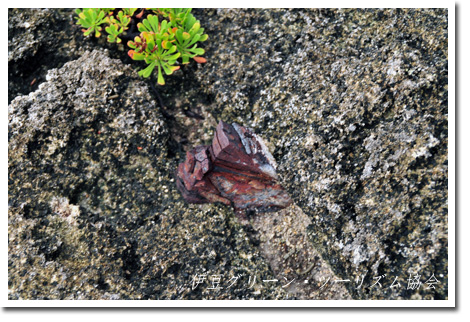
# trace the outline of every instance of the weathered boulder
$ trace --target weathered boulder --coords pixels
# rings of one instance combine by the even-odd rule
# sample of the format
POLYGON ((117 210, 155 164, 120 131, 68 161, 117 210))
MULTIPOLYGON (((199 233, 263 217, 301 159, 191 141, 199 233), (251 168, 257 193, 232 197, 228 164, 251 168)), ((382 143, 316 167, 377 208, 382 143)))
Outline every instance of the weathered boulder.
POLYGON ((78 53, 86 46, 76 46, 74 40, 80 34, 73 32, 73 24, 69 15, 70 9, 49 9, 29 8, 18 9, 8 8, 8 102, 20 95, 25 95, 37 89, 38 85, 44 80, 48 70, 52 68, 59 68, 68 61, 78 58, 78 53))
POLYGON ((49 68, 38 61, 45 48, 35 40, 44 39, 58 58, 74 60, 62 68, 50 70, 37 91, 15 98, 9 106, 9 296, 13 299, 252 299, 446 299, 447 295, 447 10, 312 10, 308 9, 242 10, 194 10, 210 37, 205 44, 207 64, 189 64, 167 79, 167 85, 158 89, 167 109, 159 109, 148 88, 133 69, 110 57, 120 56, 102 51, 84 52, 90 41, 53 43, 67 37, 40 35, 48 19, 66 21, 56 10, 42 10, 36 20, 18 12, 17 19, 9 16, 9 27, 33 31, 32 43, 9 32, 9 49, 22 54, 9 56, 9 94, 26 93, 36 72, 24 73, 19 64, 37 59, 40 76, 49 68), (209 145, 219 120, 252 128, 264 141, 278 163, 278 178, 296 204, 277 213, 248 215, 251 226, 242 228, 234 218, 231 208, 223 205, 189 205, 181 198, 173 176, 186 151, 197 145, 209 145), (210 289, 219 277, 225 290, 210 289), (425 283, 434 275, 437 284, 425 283))
POLYGON ((297 204, 310 218, 309 234, 312 243, 337 274, 353 297, 359 299, 447 299, 447 155, 448 151, 447 98, 447 13, 446 9, 430 10, 313 10, 305 9, 283 10, 257 10, 205 10, 204 15, 210 40, 206 45, 208 64, 195 72, 202 91, 214 98, 211 112, 216 118, 249 126, 270 142, 283 185, 297 204), (434 277, 439 283, 426 284, 434 277))
POLYGON ((224 288, 231 277, 240 275, 271 279, 272 272, 229 212, 217 205, 189 206, 182 200, 176 187, 173 175, 177 164, 169 155, 167 125, 147 86, 131 67, 109 58, 106 51, 92 51, 58 69, 49 70, 46 81, 33 93, 15 98, 9 107, 9 298, 14 299, 209 299, 285 298, 286 293, 275 285, 255 285, 248 289, 240 281, 228 290, 211 290, 211 275, 224 275, 224 288), (205 279, 197 283, 203 274, 205 279))

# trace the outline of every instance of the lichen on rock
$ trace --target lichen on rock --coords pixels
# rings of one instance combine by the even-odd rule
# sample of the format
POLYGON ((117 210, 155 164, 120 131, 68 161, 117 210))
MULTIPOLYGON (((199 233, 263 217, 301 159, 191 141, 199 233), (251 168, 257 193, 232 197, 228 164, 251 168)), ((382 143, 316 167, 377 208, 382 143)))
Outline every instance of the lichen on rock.
MULTIPOLYGON (((205 42, 208 64, 189 66, 175 73, 159 91, 168 109, 162 109, 136 71, 102 50, 86 51, 72 39, 57 52, 73 53, 64 68, 49 70, 36 91, 14 98, 9 107, 9 293, 11 299, 428 299, 448 299, 448 131, 447 44, 448 12, 444 9, 199 9, 211 41, 205 42), (249 214, 250 226, 242 227, 233 217, 232 209, 224 205, 189 205, 180 197, 173 174, 191 147, 211 144, 218 120, 244 125, 261 134, 277 162, 277 177, 295 204, 279 212, 249 214), (231 276, 258 276, 253 290, 242 286, 219 292, 190 284, 196 274, 231 276), (290 287, 258 283, 263 279, 297 279, 290 287), (328 278, 352 281, 329 288, 321 287, 328 278), (407 288, 408 278, 420 275, 422 288, 407 288), (439 283, 430 289, 425 281, 434 274, 439 283), (67 213, 74 214, 72 223, 63 218, 67 213), (389 287, 396 277, 402 287, 389 287), (382 287, 372 286, 380 276, 382 287)), ((36 60, 37 33, 48 24, 42 22, 60 14, 54 10, 42 12, 32 36, 8 48, 25 49, 19 60, 36 60)), ((10 94, 25 93, 19 84, 30 84, 34 73, 18 79, 10 94)), ((8 26, 22 25, 22 14, 8 26)), ((94 41, 82 46, 99 46, 94 41)))
POLYGON ((273 147, 282 184, 296 203, 313 222, 309 227, 311 241, 341 279, 360 280, 365 276, 364 283, 374 285, 374 277, 388 275, 388 287, 396 276, 403 286, 410 276, 420 275, 423 282, 434 274, 440 282, 439 287, 413 290, 405 288, 356 288, 352 282, 346 286, 354 299, 372 299, 447 298, 447 156, 448 152, 447 99, 447 36, 448 16, 446 9, 351 9, 331 10, 299 9, 283 10, 236 9, 207 11, 206 16, 216 27, 206 31, 219 41, 207 44, 208 61, 216 59, 217 63, 196 71, 202 91, 214 96, 213 114, 226 121, 244 124, 264 134, 273 147))
POLYGON ((173 177, 177 162, 169 156, 169 132, 166 121, 147 86, 132 68, 115 59, 110 59, 106 51, 96 50, 66 64, 63 68, 50 70, 46 81, 33 93, 15 98, 9 107, 9 299, 216 299, 281 298, 286 296, 282 289, 271 286, 244 289, 240 285, 227 292, 216 293, 203 287, 193 288, 192 279, 199 274, 222 274, 227 275, 247 274, 273 278, 269 268, 236 222, 231 219, 228 210, 218 206, 190 207, 181 199, 173 177))

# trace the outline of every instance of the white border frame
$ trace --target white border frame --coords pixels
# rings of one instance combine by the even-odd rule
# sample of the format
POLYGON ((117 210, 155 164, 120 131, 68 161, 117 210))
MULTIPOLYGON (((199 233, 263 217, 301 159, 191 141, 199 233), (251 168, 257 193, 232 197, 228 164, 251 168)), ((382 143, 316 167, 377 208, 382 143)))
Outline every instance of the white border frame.
MULTIPOLYGON (((418 301, 414 300, 253 300, 249 301, 231 300, 155 300, 148 301, 140 300, 119 300, 115 301, 97 300, 8 300, 8 295, 6 291, 2 300, 3 307, 110 307, 114 308, 133 307, 238 307, 337 307, 424 307, 455 307, 456 299, 455 276, 456 272, 455 257, 455 249, 456 183, 455 177, 456 153, 455 121, 456 116, 455 83, 455 51, 456 47, 455 36, 455 3, 450 1, 428 1, 424 2, 412 1, 394 1, 391 7, 400 8, 420 8, 424 6, 431 8, 447 8, 449 21, 448 30, 448 75, 449 83, 448 88, 449 106, 448 161, 449 170, 448 175, 448 274, 448 300, 427 301, 423 300, 418 301)), ((366 7, 373 8, 380 4, 375 1, 327 1, 330 8, 349 7, 355 7, 359 8, 366 7)), ((269 7, 283 7, 287 4, 291 7, 315 7, 319 2, 306 3, 295 6, 295 1, 283 2, 270 1, 263 3, 269 7)), ((2 266, 4 281, 4 290, 8 289, 8 248, 5 244, 4 262, 2 266)), ((241 0, 232 7, 253 7, 257 2, 241 0)), ((8 160, 4 157, 2 170, 4 179, 8 177, 8 160)), ((6 191, 2 196, 2 203, 6 210, 8 203, 7 192, 9 188, 6 184, 6 191)), ((81 7, 87 5, 93 7, 97 3, 86 0, 79 3, 81 7)), ((191 7, 196 3, 189 1, 180 1, 178 5, 191 7)), ((2 232, 7 235, 8 221, 4 218, 2 232)), ((201 3, 209 7, 220 7, 220 3, 201 3)), ((39 5, 32 2, 32 6, 24 5, 19 0, 18 7, 32 7, 39 5)), ((6 144, 3 140, 3 151, 8 150, 8 139, 6 134, 6 144)), ((123 1, 104 1, 115 6, 123 1)), ((41 4, 42 7, 62 7, 55 5, 48 5, 41 4)), ((6 129, 8 129, 8 117, 5 117, 6 129)), ((6 32, 1 37, 7 37, 6 32)))

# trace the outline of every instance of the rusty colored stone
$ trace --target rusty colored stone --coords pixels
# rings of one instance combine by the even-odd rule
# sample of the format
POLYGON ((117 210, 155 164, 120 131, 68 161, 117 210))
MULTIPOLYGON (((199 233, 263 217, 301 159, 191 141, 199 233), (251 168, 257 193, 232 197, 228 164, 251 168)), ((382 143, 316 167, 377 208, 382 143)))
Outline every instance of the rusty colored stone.
POLYGON ((202 203, 221 202, 228 205, 232 204, 236 211, 245 210, 251 210, 266 211, 282 209, 290 205, 292 201, 281 185, 277 183, 276 164, 262 139, 251 130, 234 123, 230 124, 220 121, 218 125, 211 145, 196 147, 186 153, 186 161, 178 165, 177 176, 177 186, 186 201, 192 203, 202 203))
POLYGON ((230 201, 222 197, 219 192, 205 175, 211 168, 211 163, 208 151, 208 146, 199 146, 186 153, 186 162, 179 164, 177 172, 177 186, 187 202, 194 203, 223 202, 221 203, 230 204, 230 201))

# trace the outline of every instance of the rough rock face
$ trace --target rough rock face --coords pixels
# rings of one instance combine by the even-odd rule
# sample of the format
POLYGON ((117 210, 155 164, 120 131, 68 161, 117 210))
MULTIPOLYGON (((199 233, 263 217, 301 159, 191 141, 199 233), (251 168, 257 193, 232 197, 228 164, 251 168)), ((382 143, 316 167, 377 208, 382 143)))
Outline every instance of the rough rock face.
POLYGON ((247 125, 269 139, 283 185, 296 203, 312 219, 309 229, 311 241, 341 279, 353 297, 363 299, 428 298, 443 299, 447 297, 447 147, 448 140, 447 109, 447 10, 369 10, 208 10, 204 12, 210 38, 218 40, 207 43, 206 51, 209 64, 195 72, 203 90, 214 98, 212 113, 218 118, 247 125), (439 282, 434 289, 424 282, 434 275, 439 282), (416 275, 422 284, 419 288, 408 287, 416 275))
POLYGON ((45 80, 48 69, 60 67, 69 60, 77 59, 77 55, 74 51, 73 40, 78 34, 72 31, 72 24, 68 16, 69 9, 14 9, 8 8, 8 102, 10 103, 12 99, 19 95, 24 95, 37 89, 38 84, 45 80))
POLYGON ((177 174, 177 186, 185 200, 191 203, 198 203, 219 202, 229 205, 233 204, 236 211, 242 215, 244 211, 271 211, 283 209, 293 203, 281 185, 277 184, 276 164, 274 159, 261 138, 250 130, 235 123, 231 125, 220 120, 211 145, 197 147, 187 152, 185 162, 179 164, 177 174))
MULTIPOLYGON (((145 84, 130 67, 108 57, 114 54, 98 51, 82 54, 85 46, 101 46, 98 42, 47 43, 54 48, 68 48, 82 57, 57 70, 50 70, 46 81, 33 93, 15 98, 9 107, 9 297, 13 299, 172 299, 284 299, 447 299, 447 12, 443 10, 220 10, 194 10, 210 37, 205 44, 207 65, 191 64, 174 73, 160 90, 168 110, 159 109, 145 84), (229 206, 208 204, 194 205, 183 202, 172 174, 191 147, 211 144, 218 120, 246 125, 262 136, 278 164, 278 178, 295 203, 282 211, 250 217, 251 231, 238 225, 229 206), (209 289, 216 276, 221 276, 222 290, 209 289), (437 281, 433 290, 427 282, 433 273, 437 281), (206 278, 201 284, 193 283, 196 275, 206 278), (231 276, 241 279, 228 289, 231 276), (251 288, 246 285, 256 275, 256 281, 251 288), (279 281, 275 283, 262 283, 262 279, 279 281)), ((40 20, 26 29, 27 15, 9 16, 9 25, 34 31, 34 40, 51 25, 40 20)), ((12 50, 28 49, 22 60, 8 60, 15 67, 25 61, 39 61, 41 51, 19 37, 12 50)), ((33 74, 16 74, 10 94, 25 93, 21 84, 30 84, 33 74)), ((47 20, 57 16, 61 12, 52 10, 40 16, 47 20)), ((54 35, 46 41, 65 39, 54 35)))
POLYGON ((13 299, 207 299, 284 298, 287 293, 273 285, 256 285, 246 289, 240 282, 227 291, 208 290, 211 274, 222 274, 226 277, 242 275, 273 279, 268 266, 231 217, 229 212, 217 206, 189 207, 181 199, 173 178, 176 163, 168 155, 168 131, 165 121, 145 84, 132 68, 108 57, 105 51, 87 52, 80 58, 48 73, 47 81, 30 95, 17 97, 9 107, 9 296, 13 299), (206 275, 208 280, 200 285, 191 282, 195 276, 206 275))

